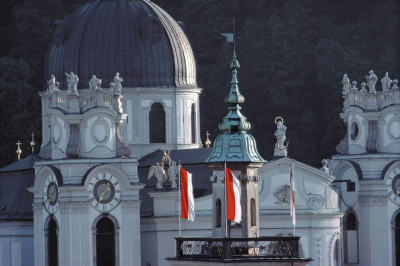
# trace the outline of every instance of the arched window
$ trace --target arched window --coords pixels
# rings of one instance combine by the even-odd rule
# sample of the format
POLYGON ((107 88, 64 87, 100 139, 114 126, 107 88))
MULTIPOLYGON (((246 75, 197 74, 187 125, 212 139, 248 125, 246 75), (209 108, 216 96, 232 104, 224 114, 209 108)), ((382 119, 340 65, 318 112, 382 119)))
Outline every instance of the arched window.
POLYGON ((358 263, 359 259, 358 248, 358 222, 355 213, 350 208, 346 213, 344 217, 343 227, 344 235, 344 257, 345 263, 358 263))
POLYGON ((102 215, 95 222, 95 228, 93 228, 94 233, 93 242, 94 246, 95 254, 94 264, 98 266, 113 266, 118 265, 118 228, 115 219, 110 219, 107 214, 102 215))
POLYGON ((250 201, 251 222, 251 226, 256 226, 256 207, 255 200, 253 197, 250 201))
POLYGON ((215 222, 215 227, 221 227, 221 200, 219 199, 216 200, 215 214, 216 224, 215 222))
POLYGON ((196 143, 196 108, 195 104, 192 104, 191 109, 191 123, 192 143, 196 143))
POLYGON ((54 217, 50 217, 47 223, 46 234, 47 234, 46 245, 47 265, 50 266, 57 266, 58 264, 58 227, 56 221, 52 218, 54 217))
POLYGON ((394 221, 395 229, 395 249, 396 265, 400 265, 400 213, 398 214, 397 214, 394 221))
POLYGON ((165 143, 165 131, 166 133, 165 113, 164 109, 161 103, 157 102, 153 104, 152 103, 151 109, 149 115, 149 131, 150 143, 165 143))

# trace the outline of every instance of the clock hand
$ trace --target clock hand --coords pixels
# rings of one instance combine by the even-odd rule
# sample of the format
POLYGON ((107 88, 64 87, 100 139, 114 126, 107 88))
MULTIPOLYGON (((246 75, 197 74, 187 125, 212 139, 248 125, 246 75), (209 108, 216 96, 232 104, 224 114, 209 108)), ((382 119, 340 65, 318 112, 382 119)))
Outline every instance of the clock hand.
POLYGON ((99 202, 103 200, 104 198, 103 199, 104 194, 110 190, 110 184, 108 183, 106 188, 101 194, 100 192, 99 198, 99 202))

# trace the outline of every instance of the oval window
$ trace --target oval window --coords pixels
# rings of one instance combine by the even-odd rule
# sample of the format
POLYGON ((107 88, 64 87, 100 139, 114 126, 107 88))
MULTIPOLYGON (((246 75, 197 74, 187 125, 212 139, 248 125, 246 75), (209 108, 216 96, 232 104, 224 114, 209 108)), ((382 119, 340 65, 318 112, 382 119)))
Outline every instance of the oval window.
POLYGON ((351 128, 351 132, 350 136, 352 140, 355 140, 357 137, 359 133, 359 128, 357 123, 355 122, 353 122, 351 128))

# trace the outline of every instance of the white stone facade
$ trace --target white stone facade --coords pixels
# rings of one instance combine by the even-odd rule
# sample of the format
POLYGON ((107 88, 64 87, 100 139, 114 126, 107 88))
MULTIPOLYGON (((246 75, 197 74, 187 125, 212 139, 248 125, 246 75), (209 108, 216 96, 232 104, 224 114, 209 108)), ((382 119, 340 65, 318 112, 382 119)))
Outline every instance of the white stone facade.
POLYGON ((381 80, 383 91, 379 92, 373 91, 369 92, 354 90, 344 94, 344 109, 340 115, 347 127, 346 137, 337 148, 340 155, 333 156, 329 163, 329 167, 337 180, 342 181, 354 182, 356 191, 348 191, 347 187, 345 182, 336 185, 341 198, 341 211, 345 214, 342 221, 343 233, 343 265, 396 265, 395 238, 396 225, 395 220, 399 212, 400 198, 396 196, 398 184, 396 182, 400 173, 400 94, 396 79, 392 82, 394 86, 390 87, 391 81, 387 75, 381 80))
POLYGON ((186 88, 164 87, 151 87, 149 88, 123 88, 123 94, 124 96, 122 100, 124 109, 128 116, 127 123, 123 126, 123 130, 122 134, 126 142, 129 143, 133 150, 131 157, 140 158, 158 149, 166 150, 196 148, 201 147, 200 130, 200 120, 199 97, 201 90, 200 88, 186 88), (162 103, 165 113, 166 127, 165 131, 166 135, 165 143, 150 143, 149 134, 149 114, 153 103, 162 103), (192 105, 194 105, 195 111, 195 132, 192 132, 192 114, 192 105), (192 133, 195 137, 195 142, 192 141, 192 133))
MULTIPOLYGON (((339 209, 338 194, 330 187, 330 183, 334 180, 333 176, 322 171, 299 162, 295 162, 294 170, 296 193, 296 236, 300 236, 300 257, 313 257, 313 261, 308 265, 341 265, 341 219, 343 215, 339 209)), ((285 200, 285 196, 278 193, 283 187, 289 184, 290 169, 293 161, 287 157, 264 164, 258 171, 261 179, 259 183, 259 204, 260 208, 259 223, 260 236, 284 236, 293 235, 293 227, 290 212, 289 202, 285 200)), ((178 236, 178 218, 179 207, 177 192, 155 192, 151 194, 154 200, 155 208, 153 217, 146 218, 142 217, 141 222, 141 240, 142 246, 157 246, 157 255, 154 249, 142 249, 142 265, 149 263, 153 265, 170 265, 170 261, 163 260, 168 257, 174 257, 176 253, 174 236, 178 236)), ((212 210, 213 194, 196 199, 195 204, 196 218, 195 222, 181 220, 182 236, 198 236, 211 237, 213 230, 213 219, 212 210)))

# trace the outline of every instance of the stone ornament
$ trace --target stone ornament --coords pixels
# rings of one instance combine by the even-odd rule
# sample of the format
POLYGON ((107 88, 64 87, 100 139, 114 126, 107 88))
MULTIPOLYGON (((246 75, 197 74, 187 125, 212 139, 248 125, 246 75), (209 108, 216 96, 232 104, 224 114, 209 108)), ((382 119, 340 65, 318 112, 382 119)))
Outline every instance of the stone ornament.
POLYGON ((330 173, 329 169, 327 165, 328 165, 328 161, 325 159, 324 159, 320 162, 322 163, 322 167, 319 169, 328 174, 330 173))
POLYGON ((369 73, 370 74, 366 76, 367 81, 367 85, 369 89, 369 93, 376 93, 375 86, 377 82, 377 76, 375 75, 373 70, 370 70, 369 73))
MULTIPOLYGON (((113 93, 116 95, 120 95, 122 91, 122 85, 121 83, 123 82, 123 78, 118 75, 120 75, 119 72, 117 72, 114 78, 113 87, 113 93)), ((111 87, 111 84, 110 85, 111 87)))
POLYGON ((274 194, 277 200, 276 202, 275 200, 275 204, 289 204, 290 202, 290 185, 285 185, 283 186, 277 190, 274 194))
POLYGON ((393 80, 393 85, 391 89, 394 90, 399 90, 399 87, 397 86, 398 82, 398 80, 396 79, 393 80))
POLYGON ((347 95, 350 91, 350 81, 347 75, 348 74, 344 74, 342 81, 343 89, 343 95, 347 95))
POLYGON ((386 72, 384 77, 381 80, 382 86, 382 90, 384 91, 388 91, 390 88, 390 84, 391 86, 392 80, 389 78, 388 74, 389 76, 388 72, 386 72))
POLYGON ((65 74, 67 79, 68 85, 68 94, 73 95, 78 95, 77 88, 77 87, 79 80, 78 76, 71 72, 70 74, 66 73, 65 74))
POLYGON ((89 88, 90 88, 92 92, 96 90, 101 90, 102 79, 99 79, 95 76, 97 75, 93 75, 90 81, 89 82, 89 88))
POLYGON ((157 183, 156 188, 158 189, 162 189, 162 183, 164 180, 164 170, 161 166, 159 162, 157 162, 156 165, 151 166, 149 170, 148 179, 148 180, 154 175, 157 179, 157 183))
POLYGON ((352 84, 351 91, 358 91, 357 86, 357 82, 356 81, 352 81, 352 84))
POLYGON ((180 168, 180 165, 177 165, 176 162, 171 159, 169 150, 168 154, 165 150, 163 155, 161 165, 158 161, 155 166, 151 166, 149 171, 148 178, 149 179, 154 175, 157 179, 157 184, 156 188, 158 189, 162 189, 163 188, 162 184, 165 180, 169 180, 171 184, 171 188, 177 188, 177 184, 176 181, 178 177, 180 168), (168 169, 166 172, 165 169, 166 163, 168 161, 168 169))
POLYGON ((361 83, 361 88, 360 92, 365 93, 367 93, 368 92, 366 88, 366 83, 364 82, 361 83))
POLYGON ((275 120, 275 124, 277 125, 277 129, 274 134, 275 135, 277 139, 277 144, 276 142, 274 153, 274 157, 287 157, 287 150, 289 141, 285 147, 284 143, 286 139, 286 126, 282 123, 284 123, 283 118, 279 117, 276 117, 275 120))

